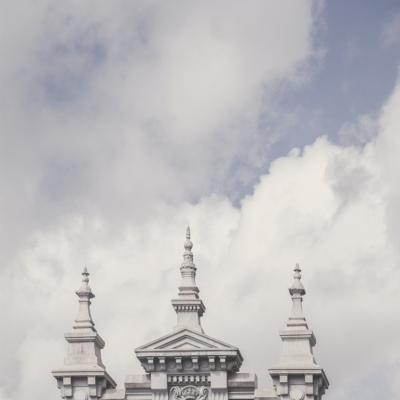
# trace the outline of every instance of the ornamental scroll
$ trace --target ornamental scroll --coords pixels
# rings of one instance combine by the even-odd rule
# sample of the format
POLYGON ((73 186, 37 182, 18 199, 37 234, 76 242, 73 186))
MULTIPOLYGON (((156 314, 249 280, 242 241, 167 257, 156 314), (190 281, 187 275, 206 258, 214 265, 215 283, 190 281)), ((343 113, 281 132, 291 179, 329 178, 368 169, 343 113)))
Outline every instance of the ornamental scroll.
POLYGON ((172 400, 207 400, 209 391, 209 388, 204 386, 198 387, 193 386, 189 385, 191 386, 186 386, 182 388, 177 386, 173 387, 170 392, 171 396, 172 396, 172 400))

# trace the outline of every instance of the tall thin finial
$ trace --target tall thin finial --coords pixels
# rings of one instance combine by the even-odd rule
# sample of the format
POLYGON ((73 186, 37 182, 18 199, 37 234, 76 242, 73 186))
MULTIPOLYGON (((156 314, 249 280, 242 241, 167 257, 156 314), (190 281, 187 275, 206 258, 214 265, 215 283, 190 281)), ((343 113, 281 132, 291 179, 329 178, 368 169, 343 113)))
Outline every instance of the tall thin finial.
POLYGON ((296 264, 294 277, 294 282, 289 290, 292 298, 293 303, 292 310, 287 326, 291 329, 307 329, 307 323, 303 314, 301 303, 302 303, 302 296, 306 293, 304 288, 300 280, 301 278, 299 264, 296 264))
POLYGON ((90 293, 90 298, 96 297, 92 294, 91 289, 88 284, 89 283, 89 279, 88 276, 90 275, 87 270, 87 267, 84 267, 82 274, 83 278, 82 279, 82 283, 81 287, 77 293, 78 295, 78 292, 85 293, 90 293))
POLYGON ((89 282, 89 274, 85 266, 82 273, 82 284, 80 288, 76 293, 79 298, 80 305, 78 315, 73 326, 74 329, 86 331, 96 331, 91 315, 90 310, 91 299, 95 297, 90 288, 88 284, 89 282))
POLYGON ((302 296, 306 294, 305 290, 300 280, 301 278, 301 273, 300 275, 301 269, 299 268, 299 264, 297 263, 295 268, 294 271, 295 271, 294 278, 295 280, 292 286, 289 290, 289 291, 292 296, 296 293, 300 294, 302 296))
POLYGON ((190 239, 191 237, 190 227, 188 226, 186 230, 186 240, 184 244, 183 262, 180 268, 182 280, 179 289, 179 299, 171 300, 178 317, 177 325, 173 330, 188 328, 203 332, 200 322, 200 318, 203 314, 205 310, 204 305, 198 294, 199 290, 195 281, 196 273, 197 269, 193 261, 193 255, 192 251, 193 244, 190 239))
MULTIPOLYGON (((186 230, 186 242, 184 243, 185 253, 191 252, 192 246, 193 248, 193 244, 190 240, 191 235, 190 231, 190 227, 188 226, 186 230)), ((193 263, 193 254, 191 254, 191 260, 193 263)))
POLYGON ((193 247, 193 243, 190 240, 191 235, 190 234, 190 227, 188 226, 186 230, 186 240, 184 244, 185 251, 184 254, 184 261, 182 265, 182 268, 187 267, 191 268, 195 270, 196 270, 195 265, 193 262, 193 254, 191 251, 193 247))

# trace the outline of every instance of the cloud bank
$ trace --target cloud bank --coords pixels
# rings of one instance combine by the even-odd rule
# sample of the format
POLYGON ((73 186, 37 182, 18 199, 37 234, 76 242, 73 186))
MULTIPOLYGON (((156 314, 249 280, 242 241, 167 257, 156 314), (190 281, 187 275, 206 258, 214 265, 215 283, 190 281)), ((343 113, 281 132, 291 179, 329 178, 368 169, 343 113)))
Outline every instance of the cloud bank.
POLYGON ((11 42, 2 45, 9 54, 2 75, 2 116, 6 134, 3 138, 3 220, 8 229, 3 229, 2 318, 8 325, 2 334, 1 399, 60 398, 51 370, 62 365, 67 346, 62 334, 70 330, 78 308, 74 292, 79 287, 81 267, 88 266, 93 293, 92 313, 97 329, 106 342, 102 360, 121 388, 126 374, 142 373, 133 349, 172 330, 176 319, 169 299, 176 297, 186 225, 192 228, 198 287, 207 309, 202 322, 206 333, 239 347, 245 359, 242 372, 257 372, 261 387, 272 387, 266 368, 276 363, 282 349, 278 332, 285 325, 291 306, 288 292, 295 263, 299 261, 307 294, 304 303, 305 315, 318 340, 314 356, 332 382, 326 399, 394 399, 400 384, 397 310, 399 305, 400 176, 399 135, 400 82, 382 109, 377 121, 363 116, 340 129, 342 144, 334 144, 323 134, 311 144, 272 161, 268 173, 254 179, 260 165, 269 164, 268 147, 277 134, 268 130, 268 123, 286 117, 275 109, 272 95, 277 85, 302 85, 309 77, 308 63, 321 57, 313 37, 319 22, 320 3, 305 1, 239 3, 234 1, 214 3, 160 2, 104 2, 70 2, 56 7, 43 1, 22 11, 13 2, 4 6, 10 18, 4 28, 11 42), (238 207, 234 200, 238 180, 256 181, 253 192, 244 197, 238 207), (30 28, 27 36, 13 22, 17 17, 30 28), (357 141, 345 139, 347 134, 363 138, 357 141))

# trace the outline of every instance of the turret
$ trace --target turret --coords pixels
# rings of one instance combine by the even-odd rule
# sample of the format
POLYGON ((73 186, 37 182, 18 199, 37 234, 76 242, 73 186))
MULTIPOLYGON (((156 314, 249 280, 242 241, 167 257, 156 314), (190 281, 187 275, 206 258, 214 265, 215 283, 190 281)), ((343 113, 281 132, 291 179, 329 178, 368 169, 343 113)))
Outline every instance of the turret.
POLYGON ((302 310, 302 305, 303 297, 306 293, 301 281, 301 272, 298 263, 295 268, 294 281, 292 287, 288 289, 293 301, 292 309, 286 329, 279 332, 283 343, 283 351, 279 363, 268 370, 273 380, 278 395, 281 400, 320 400, 328 387, 329 383, 323 369, 317 364, 313 355, 313 348, 317 342, 313 331, 308 329, 308 326, 302 310))
POLYGON ((58 386, 61 390, 61 397, 67 399, 97 400, 101 397, 104 389, 109 388, 115 389, 116 384, 107 372, 101 358, 101 351, 105 345, 104 341, 97 332, 90 312, 91 299, 95 297, 88 284, 89 280, 89 274, 85 266, 83 273, 82 285, 76 293, 79 298, 79 309, 77 317, 73 326, 73 332, 64 335, 68 343, 68 353, 64 360, 64 366, 58 369, 53 371, 53 375, 57 380, 58 386))

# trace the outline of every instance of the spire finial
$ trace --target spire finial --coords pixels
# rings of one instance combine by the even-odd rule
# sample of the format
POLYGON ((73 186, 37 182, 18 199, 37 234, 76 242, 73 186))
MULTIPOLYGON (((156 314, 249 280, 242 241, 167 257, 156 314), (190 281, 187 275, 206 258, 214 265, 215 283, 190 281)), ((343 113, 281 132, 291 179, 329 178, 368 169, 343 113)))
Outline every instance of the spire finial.
MULTIPOLYGON (((190 252, 193 246, 193 244, 190 240, 191 235, 190 231, 190 227, 188 226, 186 230, 186 242, 184 243, 184 247, 186 251, 185 253, 190 252)), ((191 260, 193 261, 193 256, 192 254, 191 260)))
POLYGON ((95 297, 90 288, 88 284, 89 280, 89 274, 87 268, 88 267, 84 267, 82 274, 82 284, 80 288, 76 293, 79 298, 80 305, 78 315, 75 321, 76 323, 72 328, 85 331, 96 331, 94 324, 91 317, 90 309, 91 299, 95 297))
POLYGON ((196 267, 193 261, 193 255, 192 251, 193 244, 190 240, 191 236, 190 227, 188 226, 186 230, 186 240, 184 244, 183 262, 180 267, 182 279, 179 288, 179 299, 171 301, 178 315, 178 322, 174 330, 181 329, 187 327, 203 332, 200 323, 200 318, 205 310, 204 305, 198 294, 199 290, 195 282, 196 272, 196 267))
POLYGON ((186 230, 186 241, 184 244, 185 251, 183 254, 183 262, 181 265, 181 270, 182 280, 181 284, 179 288, 180 292, 179 296, 193 298, 197 299, 199 290, 197 286, 195 281, 196 271, 197 270, 195 265, 193 262, 193 255, 192 251, 193 244, 190 240, 190 227, 188 226, 186 230))
POLYGON ((91 289, 88 284, 89 280, 88 276, 90 275, 87 270, 87 267, 84 267, 82 274, 83 278, 82 279, 82 283, 81 287, 77 293, 79 292, 86 293, 90 293, 90 298, 94 297, 95 296, 91 293, 91 289))
POLYGON ((304 288, 300 280, 301 278, 301 270, 298 263, 297 263, 294 270, 294 282, 289 290, 292 298, 293 304, 292 311, 290 316, 287 325, 290 329, 307 329, 307 324, 305 318, 303 314, 301 303, 302 303, 302 296, 306 293, 304 288))
POLYGON ((298 293, 301 296, 305 295, 306 293, 304 288, 300 280, 301 278, 301 273, 300 275, 301 270, 298 263, 297 263, 294 270, 295 271, 294 278, 295 280, 292 286, 289 290, 290 293, 293 297, 294 293, 298 293))

